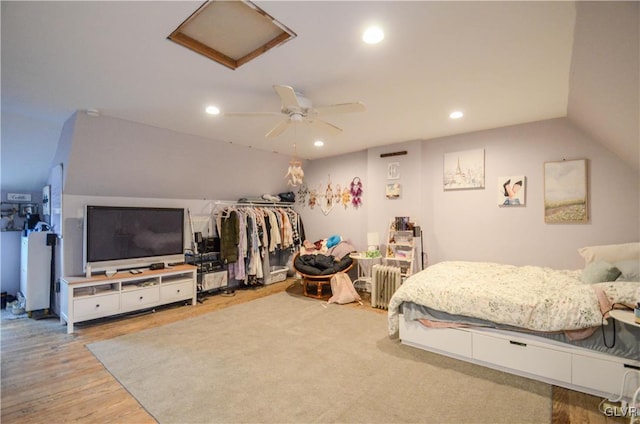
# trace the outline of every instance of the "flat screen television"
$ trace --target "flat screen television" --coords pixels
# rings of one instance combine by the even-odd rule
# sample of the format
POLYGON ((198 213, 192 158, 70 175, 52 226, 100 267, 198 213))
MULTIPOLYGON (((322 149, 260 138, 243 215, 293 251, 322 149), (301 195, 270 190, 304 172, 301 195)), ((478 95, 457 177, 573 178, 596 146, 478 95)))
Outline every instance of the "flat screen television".
POLYGON ((87 205, 85 209, 83 263, 87 275, 99 271, 144 267, 157 262, 180 262, 184 260, 184 240, 185 230, 184 209, 179 208, 105 206, 87 205))

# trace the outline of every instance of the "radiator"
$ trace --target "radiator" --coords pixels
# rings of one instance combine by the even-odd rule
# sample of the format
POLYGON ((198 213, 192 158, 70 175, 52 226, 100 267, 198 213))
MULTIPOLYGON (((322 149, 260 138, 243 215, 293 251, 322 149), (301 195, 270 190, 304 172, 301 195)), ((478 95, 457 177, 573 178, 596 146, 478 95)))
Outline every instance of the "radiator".
POLYGON ((392 296, 400 286, 402 281, 401 276, 401 271, 400 267, 389 266, 385 265, 374 265, 372 268, 371 306, 377 308, 384 309, 388 309, 389 302, 392 296))

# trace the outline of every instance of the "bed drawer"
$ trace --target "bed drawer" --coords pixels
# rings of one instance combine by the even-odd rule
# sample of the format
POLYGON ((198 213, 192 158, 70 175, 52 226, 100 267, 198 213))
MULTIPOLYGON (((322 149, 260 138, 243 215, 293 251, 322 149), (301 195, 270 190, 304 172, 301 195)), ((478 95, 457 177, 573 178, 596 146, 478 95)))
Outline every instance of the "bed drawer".
POLYGON ((572 359, 570 353, 555 350, 505 338, 473 333, 473 355, 474 359, 507 368, 569 383, 571 382, 572 359))
POLYGON ((403 316, 400 316, 400 338, 403 343, 428 350, 442 351, 446 353, 468 358, 472 358, 472 338, 469 332, 457 329, 446 329, 448 328, 435 329, 427 328, 416 321, 405 321, 403 316))
MULTIPOLYGON (((623 379, 626 373, 634 368, 625 367, 624 363, 607 360, 578 354, 574 354, 572 360, 573 384, 580 386, 599 390, 603 390, 611 394, 620 395, 623 379)), ((632 361, 628 361, 630 365, 634 365, 632 361)), ((630 393, 624 394, 630 397, 630 393)))

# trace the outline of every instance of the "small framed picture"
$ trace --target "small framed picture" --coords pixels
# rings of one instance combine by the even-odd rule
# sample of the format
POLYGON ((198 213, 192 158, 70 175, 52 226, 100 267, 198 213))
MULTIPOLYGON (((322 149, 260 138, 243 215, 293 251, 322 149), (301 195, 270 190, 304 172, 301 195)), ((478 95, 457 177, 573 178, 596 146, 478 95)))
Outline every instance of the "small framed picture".
POLYGON ((396 199, 400 197, 401 191, 401 185, 398 183, 391 183, 386 185, 386 197, 389 199, 396 199))
POLYGON ((51 204, 50 200, 51 194, 51 186, 46 184, 43 188, 42 199, 43 211, 43 215, 47 216, 51 215, 51 204))
POLYGON ((502 177, 498 177, 498 184, 497 188, 498 192, 498 206, 524 206, 526 203, 525 192, 526 194, 526 180, 525 176, 506 176, 502 177))
POLYGON ((17 214, 21 217, 26 217, 27 215, 38 214, 38 206, 37 204, 27 203, 23 203, 19 205, 19 214, 17 214))
POLYGON ((387 177, 387 179, 395 180, 400 178, 400 163, 398 162, 393 162, 388 164, 387 177))

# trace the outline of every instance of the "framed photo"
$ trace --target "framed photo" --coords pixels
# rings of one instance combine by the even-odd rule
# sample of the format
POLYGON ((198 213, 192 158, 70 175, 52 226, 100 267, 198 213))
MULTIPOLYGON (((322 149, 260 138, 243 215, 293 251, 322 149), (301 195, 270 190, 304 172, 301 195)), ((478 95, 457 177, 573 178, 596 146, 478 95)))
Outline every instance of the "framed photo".
POLYGON ((43 188, 42 196, 43 214, 47 216, 51 215, 51 186, 46 184, 43 188))
POLYGON ((544 191, 545 223, 583 223, 588 222, 588 193, 587 170, 587 159, 567 160, 553 162, 545 162, 544 167, 544 191))
POLYGON ((389 199, 396 199, 400 197, 401 191, 401 185, 398 183, 392 183, 386 185, 386 197, 389 199))
POLYGON ((446 153, 444 157, 443 178, 444 190, 473 189, 484 188, 485 182, 484 157, 484 149, 470 150, 450 153, 446 153))
POLYGON ((400 177, 400 163, 398 162, 392 162, 394 163, 389 163, 388 166, 387 179, 393 179, 391 180, 399 179, 400 177))
POLYGON ((34 214, 38 214, 38 206, 37 204, 27 203, 23 203, 19 204, 19 211, 18 215, 21 217, 25 217, 28 215, 34 214))
POLYGON ((526 181, 525 176, 505 176, 501 177, 498 177, 498 206, 503 206, 507 207, 516 206, 524 206, 526 203, 525 192, 526 194, 526 181))

